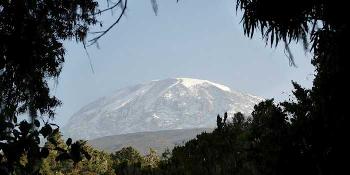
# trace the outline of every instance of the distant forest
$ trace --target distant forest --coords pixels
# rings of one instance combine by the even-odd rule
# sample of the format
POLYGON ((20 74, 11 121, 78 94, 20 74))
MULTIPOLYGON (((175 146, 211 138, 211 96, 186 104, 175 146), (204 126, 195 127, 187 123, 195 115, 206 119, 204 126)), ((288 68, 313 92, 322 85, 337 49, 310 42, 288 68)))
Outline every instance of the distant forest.
MULTIPOLYGON (((167 174, 223 174, 260 175, 316 174, 320 175, 341 174, 348 171, 349 139, 348 95, 349 86, 347 82, 349 73, 348 65, 350 33, 348 16, 350 11, 346 1, 318 0, 236 0, 236 10, 243 11, 242 24, 246 36, 250 38, 260 34, 268 46, 275 47, 282 42, 291 65, 295 65, 293 55, 289 48, 290 42, 299 42, 303 44, 305 51, 313 54, 312 63, 316 69, 312 89, 306 89, 294 82, 293 98, 281 103, 275 103, 272 98, 255 106, 250 118, 246 118, 240 113, 235 114, 232 120, 225 114, 217 117, 217 128, 211 133, 202 133, 182 146, 175 147, 173 151, 166 151, 159 157, 152 149, 145 157, 131 147, 109 154, 91 148, 83 141, 62 140, 58 126, 49 120, 55 116, 55 109, 62 102, 50 93, 48 81, 59 77, 65 60, 65 49, 62 41, 74 39, 84 45, 94 44, 122 19, 128 0, 111 1, 108 8, 100 9, 96 0, 51 0, 1 0, 0 5, 0 174, 167 174), (112 25, 100 32, 91 41, 86 38, 91 26, 101 24, 96 16, 118 7, 120 14, 112 25), (28 120, 21 119, 26 114, 30 115, 28 120), (44 144, 40 144, 41 140, 48 141, 44 144)), ((156 0, 151 0, 155 13, 158 8, 156 0)))

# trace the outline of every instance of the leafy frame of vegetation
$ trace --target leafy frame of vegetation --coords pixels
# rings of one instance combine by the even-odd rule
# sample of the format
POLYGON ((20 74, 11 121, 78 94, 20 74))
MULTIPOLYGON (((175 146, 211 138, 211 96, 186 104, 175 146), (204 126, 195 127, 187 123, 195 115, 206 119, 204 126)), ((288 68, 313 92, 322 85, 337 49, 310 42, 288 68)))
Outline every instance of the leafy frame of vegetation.
MULTIPOLYGON (((347 68, 348 46, 350 30, 347 18, 349 11, 346 2, 326 0, 301 0, 286 2, 275 0, 237 0, 237 9, 244 11, 242 20, 245 34, 250 38, 259 30, 263 38, 272 45, 283 41, 292 65, 294 65, 294 60, 288 46, 289 42, 302 40, 306 50, 309 42, 314 55, 312 63, 316 68, 316 75, 312 89, 306 90, 293 82, 295 101, 288 101, 277 105, 271 100, 261 103, 254 110, 251 121, 245 121, 240 114, 236 114, 233 123, 226 123, 227 118, 218 117, 218 128, 212 133, 205 133, 190 141, 185 146, 175 148, 171 156, 158 162, 158 166, 144 166, 139 163, 131 165, 137 167, 133 173, 188 174, 315 174, 339 174, 346 171, 346 161, 349 145, 345 142, 349 132, 347 112, 348 86, 345 82, 349 73, 347 68)), ((41 136, 49 140, 58 132, 57 128, 53 129, 53 125, 44 120, 39 122, 39 117, 54 115, 54 108, 60 104, 59 100, 49 94, 48 79, 57 78, 60 73, 64 59, 64 49, 61 41, 74 38, 84 43, 89 26, 97 23, 95 15, 102 12, 96 10, 97 4, 94 0, 71 1, 53 1, 35 0, 33 1, 1 1, 0 8, 0 170, 1 174, 38 174, 41 159, 50 155, 50 148, 39 146, 41 136), (17 122, 17 117, 25 113, 29 114, 30 121, 17 122)), ((62 153, 58 155, 58 160, 71 159, 77 166, 84 156, 89 157, 88 152, 83 149, 83 142, 72 143, 71 139, 66 141, 67 149, 53 148, 62 153)), ((131 167, 125 161, 115 166, 131 167)), ((119 22, 120 17, 111 27, 119 22)), ((121 172, 126 174, 131 172, 121 172)))

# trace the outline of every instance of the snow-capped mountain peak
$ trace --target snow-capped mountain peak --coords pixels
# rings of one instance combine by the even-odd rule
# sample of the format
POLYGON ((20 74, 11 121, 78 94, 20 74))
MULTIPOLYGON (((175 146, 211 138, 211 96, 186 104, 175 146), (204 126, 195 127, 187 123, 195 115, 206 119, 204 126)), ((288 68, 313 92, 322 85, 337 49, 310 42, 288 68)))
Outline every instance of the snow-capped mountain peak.
POLYGON ((211 82, 212 81, 187 78, 170 78, 172 79, 156 80, 142 84, 121 89, 108 96, 99 99, 85 106, 72 116, 68 123, 63 129, 65 135, 78 139, 90 139, 104 136, 138 132, 176 129, 203 128, 214 127, 216 124, 216 114, 227 112, 232 115, 237 112, 242 112, 248 115, 253 110, 253 106, 264 99, 252 95, 232 90, 226 86, 211 82))

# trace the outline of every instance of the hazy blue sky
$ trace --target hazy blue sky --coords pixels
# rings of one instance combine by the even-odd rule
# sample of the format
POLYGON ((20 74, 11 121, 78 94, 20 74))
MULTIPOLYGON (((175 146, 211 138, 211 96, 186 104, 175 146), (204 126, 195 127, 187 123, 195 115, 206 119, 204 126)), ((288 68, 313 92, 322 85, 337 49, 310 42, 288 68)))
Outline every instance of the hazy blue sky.
MULTIPOLYGON (((313 68, 310 63, 310 55, 305 55, 301 46, 293 44, 292 48, 298 68, 288 66, 288 60, 283 51, 283 47, 273 48, 267 47, 258 34, 253 40, 246 38, 243 34, 242 27, 239 23, 241 16, 235 12, 234 0, 182 0, 177 5, 176 0, 159 0, 159 14, 155 17, 149 0, 129 0, 127 13, 119 25, 111 30, 99 43, 100 49, 94 46, 88 48, 94 72, 90 68, 89 60, 81 44, 70 42, 66 43, 67 54, 66 61, 58 83, 52 92, 62 100, 63 104, 57 111, 56 121, 60 124, 65 124, 71 115, 76 112, 83 106, 99 97, 107 95, 120 88, 157 79, 162 79, 174 77, 189 77, 201 79, 205 79, 226 85, 234 89, 246 92, 266 98, 274 98, 278 100, 287 99, 292 87, 291 80, 295 80, 306 87, 310 87, 313 79, 313 68)), ((117 17, 109 13, 104 18, 106 27, 117 17)))

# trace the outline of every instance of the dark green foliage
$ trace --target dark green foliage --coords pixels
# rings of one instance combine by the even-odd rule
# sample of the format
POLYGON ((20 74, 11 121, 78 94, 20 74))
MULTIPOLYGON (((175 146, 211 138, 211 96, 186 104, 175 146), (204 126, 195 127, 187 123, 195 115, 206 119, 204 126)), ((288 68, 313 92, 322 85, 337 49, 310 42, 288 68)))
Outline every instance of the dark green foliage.
POLYGON ((130 164, 135 164, 141 162, 142 162, 142 157, 140 153, 138 151, 131 147, 125 147, 127 148, 122 148, 121 150, 116 152, 112 154, 113 159, 116 163, 117 164, 123 163, 130 164))
POLYGON ((109 154, 99 151, 98 151, 87 145, 85 141, 80 141, 70 144, 66 144, 59 133, 57 133, 51 137, 51 141, 47 142, 45 146, 51 150, 48 156, 40 162, 40 169, 39 173, 47 175, 60 174, 74 175, 85 174, 114 174, 112 167, 112 160, 109 154), (79 145, 79 147, 74 147, 74 145, 79 145), (72 158, 73 155, 76 155, 75 158, 72 158), (80 151, 75 151, 78 149, 80 151))
POLYGON ((299 157, 298 161, 303 163, 305 171, 314 174, 337 174, 347 170, 344 161, 349 152, 349 145, 346 141, 349 131, 348 126, 349 120, 347 109, 348 94, 349 86, 346 82, 349 74, 348 64, 349 56, 348 47, 350 39, 350 33, 348 16, 350 16, 349 7, 345 1, 319 0, 305 0, 289 1, 267 0, 238 0, 237 8, 241 9, 244 13, 242 21, 246 36, 252 37, 255 30, 260 30, 264 38, 272 43, 277 43, 281 40, 287 43, 302 39, 306 44, 308 36, 313 54, 312 64, 316 67, 316 75, 311 90, 305 90, 293 82, 295 89, 294 93, 296 101, 282 103, 286 111, 291 118, 291 143, 297 147, 299 157))
MULTIPOLYGON (((27 174, 34 173, 38 171, 37 165, 43 157, 47 156, 49 150, 44 147, 39 147, 40 137, 47 138, 58 129, 51 129, 54 125, 46 122, 45 116, 54 117, 54 110, 61 102, 49 93, 48 79, 58 78, 61 71, 64 58, 65 51, 62 44, 63 40, 76 38, 76 41, 84 41, 89 26, 97 22, 94 15, 97 7, 97 2, 93 0, 68 1, 64 0, 49 1, 45 0, 18 0, 6 1, 0 1, 0 174, 8 174, 18 170, 20 174, 27 174), (29 116, 29 121, 17 118, 21 115, 29 116), (23 155, 27 161, 22 161, 23 155), (39 117, 44 120, 40 123, 39 117)), ((74 150, 79 150, 78 146, 73 144, 74 150)))
POLYGON ((221 122, 218 122, 218 128, 211 133, 203 133, 197 136, 197 138, 188 142, 183 146, 179 146, 174 148, 172 155, 167 161, 167 165, 162 165, 161 169, 164 174, 236 174, 243 173, 249 170, 249 163, 246 161, 247 155, 245 150, 248 149, 247 135, 248 123, 242 116, 243 115, 239 113, 234 116, 234 122, 225 123, 221 122))
POLYGON ((131 147, 126 147, 110 155, 113 161, 113 168, 116 174, 127 175, 133 175, 150 174, 154 174, 159 172, 157 167, 160 160, 160 159, 157 154, 153 149, 150 149, 150 151, 148 155, 144 156, 140 155, 138 151, 131 147))
POLYGON ((293 150, 290 144, 289 134, 290 124, 287 120, 286 115, 279 106, 274 105, 272 100, 268 100, 261 103, 255 107, 252 116, 252 120, 250 124, 249 131, 249 135, 250 149, 248 153, 249 155, 249 160, 254 165, 255 173, 262 174, 295 174, 294 170, 295 169, 291 168, 294 162, 289 160, 292 157, 289 157, 293 150))
POLYGON ((0 88, 1 119, 12 121, 20 113, 28 112, 31 117, 35 117, 39 114, 53 115, 53 108, 60 103, 55 97, 50 96, 47 80, 51 78, 57 78, 60 73, 64 59, 64 49, 62 44, 62 40, 75 38, 78 41, 83 41, 86 36, 89 25, 96 23, 95 17, 92 15, 95 11, 97 4, 94 0, 72 1, 53 1, 36 0, 32 1, 1 1, 0 8, 0 88))
MULTIPOLYGON (((24 120, 15 125, 12 131, 14 134, 7 138, 7 142, 1 144, 2 153, 1 156, 1 173, 4 174, 37 174, 40 170, 41 160, 48 157, 51 151, 55 150, 57 154, 56 160, 65 160, 70 159, 76 161, 80 161, 82 156, 77 153, 84 153, 85 151, 82 146, 81 142, 76 142, 71 145, 65 145, 58 142, 59 129, 52 127, 57 127, 55 124, 45 123, 43 127, 39 128, 33 128, 32 124, 28 123, 28 122, 24 120), (44 136, 48 141, 46 145, 40 146, 40 136, 44 136)), ((88 154, 84 154, 85 158, 89 156, 88 154)))
POLYGON ((219 116, 221 115, 217 115, 217 122, 216 120, 217 124, 218 130, 221 130, 223 128, 224 124, 221 117, 219 116))

